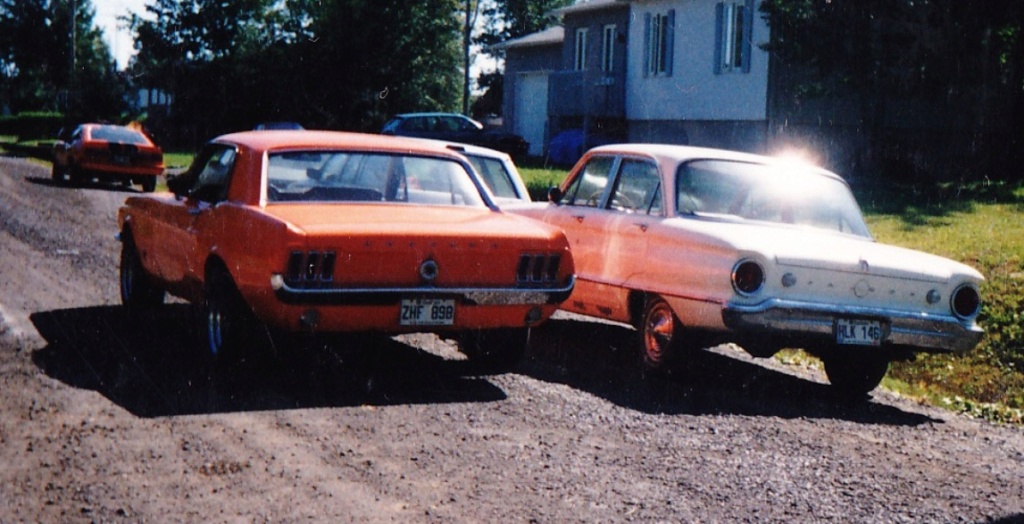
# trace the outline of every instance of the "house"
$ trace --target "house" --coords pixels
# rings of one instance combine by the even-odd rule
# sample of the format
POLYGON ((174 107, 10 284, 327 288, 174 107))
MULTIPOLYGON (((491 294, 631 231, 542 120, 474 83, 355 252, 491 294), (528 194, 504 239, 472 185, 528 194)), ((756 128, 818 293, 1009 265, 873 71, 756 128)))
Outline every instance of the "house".
POLYGON ((543 154, 543 146, 566 130, 582 131, 587 146, 604 141, 680 143, 763 152, 769 137, 769 55, 756 44, 768 41, 769 29, 752 0, 588 0, 554 11, 562 20, 562 26, 506 42, 506 76, 503 106, 506 126, 536 144, 530 154, 543 154))

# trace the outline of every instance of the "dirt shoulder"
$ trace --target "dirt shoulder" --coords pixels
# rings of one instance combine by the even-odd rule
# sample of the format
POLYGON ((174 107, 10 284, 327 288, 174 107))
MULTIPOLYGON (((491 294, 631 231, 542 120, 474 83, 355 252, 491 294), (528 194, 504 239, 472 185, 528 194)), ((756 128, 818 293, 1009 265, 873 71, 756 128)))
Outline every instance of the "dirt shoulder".
POLYGON ((0 500, 1 522, 332 521, 378 522, 809 521, 874 522, 980 522, 1024 520, 1024 431, 958 416, 877 391, 870 402, 850 405, 833 402, 821 377, 720 351, 701 354, 693 385, 670 382, 648 388, 632 374, 631 329, 564 315, 536 331, 530 356, 515 373, 475 377, 432 336, 352 341, 333 358, 286 360, 215 375, 194 345, 192 309, 178 302, 145 319, 129 319, 118 306, 115 209, 131 191, 110 187, 53 187, 46 166, 0 156, 0 500))

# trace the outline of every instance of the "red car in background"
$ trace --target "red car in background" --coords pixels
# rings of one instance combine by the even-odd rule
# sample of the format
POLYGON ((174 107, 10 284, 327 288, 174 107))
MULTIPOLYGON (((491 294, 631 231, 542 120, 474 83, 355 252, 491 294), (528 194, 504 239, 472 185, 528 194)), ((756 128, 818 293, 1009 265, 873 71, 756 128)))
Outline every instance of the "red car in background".
POLYGON ((78 184, 92 179, 109 180, 119 180, 127 185, 140 184, 145 192, 155 191, 157 177, 164 172, 163 152, 149 137, 139 130, 124 126, 93 123, 78 125, 69 135, 62 132, 54 146, 53 157, 52 178, 55 183, 61 184, 68 180, 78 184))

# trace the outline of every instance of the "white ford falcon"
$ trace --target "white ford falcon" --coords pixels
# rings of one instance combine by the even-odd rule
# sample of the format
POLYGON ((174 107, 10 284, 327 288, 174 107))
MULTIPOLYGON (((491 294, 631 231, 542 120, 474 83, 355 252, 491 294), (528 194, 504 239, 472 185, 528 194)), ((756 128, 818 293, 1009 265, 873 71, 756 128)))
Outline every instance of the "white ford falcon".
POLYGON ((785 347, 802 348, 820 357, 833 388, 845 395, 862 396, 879 384, 891 361, 910 357, 917 352, 965 352, 976 346, 984 332, 975 322, 981 306, 979 287, 984 277, 969 266, 937 256, 879 243, 872 238, 846 181, 833 173, 801 163, 736 152, 680 146, 633 144, 601 146, 585 153, 560 187, 552 189, 548 203, 509 209, 557 225, 566 233, 577 265, 576 288, 562 309, 633 324, 639 332, 641 360, 647 371, 669 371, 686 365, 688 350, 733 341, 755 356, 768 357, 785 347))

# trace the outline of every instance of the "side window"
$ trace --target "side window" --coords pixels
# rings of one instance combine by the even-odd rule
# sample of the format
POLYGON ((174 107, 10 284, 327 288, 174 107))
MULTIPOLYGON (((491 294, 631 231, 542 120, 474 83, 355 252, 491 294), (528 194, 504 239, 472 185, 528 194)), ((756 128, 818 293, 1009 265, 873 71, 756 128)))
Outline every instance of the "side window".
POLYGON ((211 203, 220 202, 226 198, 230 175, 236 156, 234 148, 224 146, 218 146, 209 150, 202 160, 200 165, 194 166, 197 170, 194 186, 190 193, 194 198, 211 203))
POLYGON ((653 214, 660 214, 662 209, 661 199, 660 180, 656 164, 645 161, 633 159, 623 159, 610 203, 610 208, 617 211, 630 213, 653 214))
POLYGON ((591 158, 580 173, 572 182, 568 188, 561 202, 567 205, 594 207, 598 206, 607 184, 614 158, 612 157, 596 156, 591 158))

